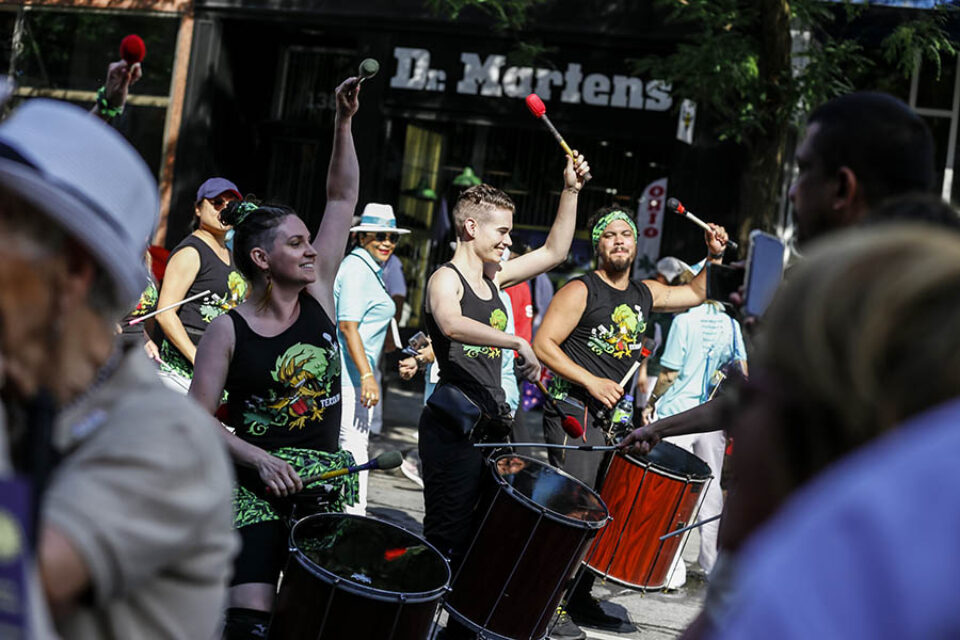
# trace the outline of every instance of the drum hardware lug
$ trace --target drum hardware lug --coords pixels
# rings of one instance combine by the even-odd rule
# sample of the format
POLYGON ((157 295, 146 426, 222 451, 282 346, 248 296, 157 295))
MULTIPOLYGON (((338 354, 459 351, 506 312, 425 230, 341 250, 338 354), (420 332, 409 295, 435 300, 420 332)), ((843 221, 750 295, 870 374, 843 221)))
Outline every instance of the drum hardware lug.
POLYGON ((682 521, 678 521, 675 527, 675 531, 683 528, 687 526, 687 523, 682 521))

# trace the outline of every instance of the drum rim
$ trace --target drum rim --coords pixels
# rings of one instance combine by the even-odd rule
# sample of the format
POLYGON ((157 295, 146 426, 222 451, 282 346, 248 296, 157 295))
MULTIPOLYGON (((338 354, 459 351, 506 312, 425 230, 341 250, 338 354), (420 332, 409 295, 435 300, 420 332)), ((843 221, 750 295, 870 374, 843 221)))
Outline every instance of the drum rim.
POLYGON ((439 599, 449 590, 452 574, 448 559, 429 542, 400 525, 379 518, 342 513, 319 513, 306 516, 297 521, 290 530, 288 541, 291 559, 295 558, 302 567, 311 574, 336 588, 341 589, 349 593, 366 596, 379 601, 408 603, 413 604, 427 602, 439 599), (303 522, 314 519, 334 517, 369 520, 398 529, 418 539, 442 560, 447 576, 442 586, 427 591, 405 592, 374 588, 333 573, 311 560, 294 543, 294 534, 297 527, 303 522))
POLYGON ((632 454, 622 451, 617 451, 616 454, 624 458, 629 462, 637 466, 654 468, 663 475, 673 479, 685 481, 689 480, 706 482, 714 477, 708 466, 703 460, 675 444, 666 441, 662 441, 655 446, 660 447, 664 445, 669 445, 669 447, 678 449, 697 458, 707 469, 706 475, 697 474, 691 475, 683 475, 676 471, 650 460, 642 460, 632 454))
POLYGON ((542 512, 544 516, 565 524, 570 524, 582 529, 600 529, 605 526, 610 519, 609 509, 598 492, 567 472, 535 458, 518 454, 505 453, 489 459, 489 467, 494 479, 501 488, 515 497, 524 505, 535 507, 535 511, 542 512), (606 514, 604 518, 593 521, 585 521, 560 514, 538 503, 516 490, 513 486, 506 482, 496 469, 496 461, 505 456, 518 458, 551 468, 561 475, 581 485, 594 495, 606 514))
MULTIPOLYGON (((450 617, 454 618, 459 622, 467 627, 471 632, 475 632, 481 635, 482 640, 514 640, 506 636, 501 635, 487 628, 479 626, 478 624, 468 618, 445 600, 442 605, 442 608, 447 611, 450 617)), ((544 634, 535 640, 547 640, 548 634, 544 634)))

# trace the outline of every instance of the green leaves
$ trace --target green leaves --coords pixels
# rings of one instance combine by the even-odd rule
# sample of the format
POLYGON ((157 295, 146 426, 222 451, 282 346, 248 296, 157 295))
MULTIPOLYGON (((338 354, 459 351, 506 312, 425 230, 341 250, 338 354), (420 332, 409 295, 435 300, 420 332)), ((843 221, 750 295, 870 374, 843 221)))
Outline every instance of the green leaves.
POLYGON ((523 28, 526 24, 528 11, 536 5, 544 4, 548 0, 425 0, 428 7, 435 13, 439 15, 445 15, 455 21, 464 9, 471 8, 477 9, 493 18, 496 22, 496 26, 500 29, 518 30, 523 28))
POLYGON ((939 80, 942 68, 941 61, 943 56, 953 57, 957 54, 956 46, 943 28, 951 12, 956 9, 941 6, 934 10, 921 13, 914 19, 898 25, 893 32, 883 40, 883 57, 886 62, 897 69, 907 78, 912 74, 917 61, 927 61, 934 65, 936 79, 939 80))

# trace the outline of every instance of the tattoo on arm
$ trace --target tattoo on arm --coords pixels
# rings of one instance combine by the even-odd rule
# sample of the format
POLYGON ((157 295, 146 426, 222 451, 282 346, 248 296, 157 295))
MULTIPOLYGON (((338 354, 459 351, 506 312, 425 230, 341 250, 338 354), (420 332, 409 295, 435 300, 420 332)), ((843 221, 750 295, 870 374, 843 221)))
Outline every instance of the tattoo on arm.
POLYGON ((673 287, 669 286, 663 287, 663 298, 661 304, 658 306, 664 307, 668 307, 673 291, 673 287))

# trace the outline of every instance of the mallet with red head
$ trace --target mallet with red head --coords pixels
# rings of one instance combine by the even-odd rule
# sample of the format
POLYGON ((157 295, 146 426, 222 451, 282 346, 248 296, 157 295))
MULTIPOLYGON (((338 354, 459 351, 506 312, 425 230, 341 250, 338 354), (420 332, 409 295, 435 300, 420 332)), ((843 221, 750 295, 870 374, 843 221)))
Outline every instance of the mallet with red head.
MULTIPOLYGON (((567 155, 575 160, 576 157, 571 149, 546 115, 546 108, 541 98, 537 94, 533 93, 527 96, 525 100, 527 107, 534 116, 542 121, 555 138, 567 155)), ((593 178, 589 172, 583 176, 584 181, 588 181, 593 178)))

